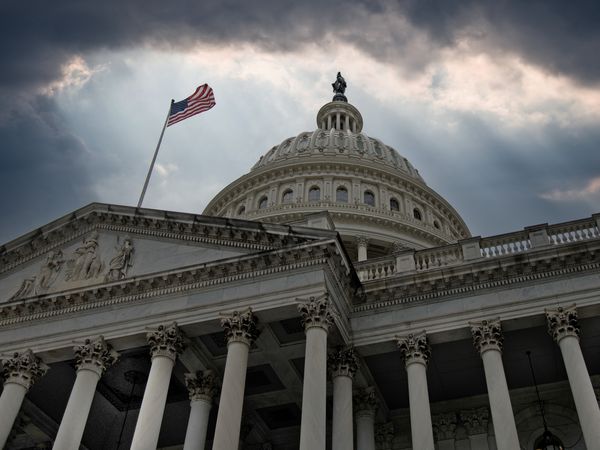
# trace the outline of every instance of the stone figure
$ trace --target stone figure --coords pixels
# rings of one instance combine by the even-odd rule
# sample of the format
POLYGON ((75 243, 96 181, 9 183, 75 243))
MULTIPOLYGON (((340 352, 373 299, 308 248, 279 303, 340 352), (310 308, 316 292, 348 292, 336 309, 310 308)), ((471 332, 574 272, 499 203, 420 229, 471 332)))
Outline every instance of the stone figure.
POLYGON ((32 276, 34 277, 27 278, 22 281, 21 285, 15 294, 11 297, 10 297, 9 301, 17 300, 28 296, 34 293, 35 291, 36 276, 32 276))
MULTIPOLYGON (((115 281, 123 279, 126 277, 128 269, 133 266, 132 260, 134 249, 131 238, 126 237, 121 245, 116 246, 117 254, 109 261, 109 269, 105 277, 105 281, 115 281)), ((117 244, 119 243, 119 238, 117 238, 117 244)))
POLYGON ((62 265, 64 262, 62 251, 58 250, 59 251, 50 251, 47 255, 44 263, 41 268, 37 281, 38 293, 45 291, 53 284, 57 277, 62 265))
POLYGON ((33 295, 38 295, 47 291, 57 278, 59 272, 64 261, 62 251, 58 250, 59 251, 50 251, 47 255, 39 271, 38 275, 27 278, 22 281, 21 285, 17 291, 9 300, 16 300, 33 295))
POLYGON ((333 91, 335 94, 339 94, 343 95, 345 92, 347 85, 344 78, 342 77, 341 72, 337 72, 336 80, 333 84, 332 82, 333 91))
POLYGON ((66 276, 66 280, 83 280, 97 277, 102 269, 103 265, 99 253, 99 235, 97 231, 93 231, 90 235, 83 239, 82 243, 75 251, 72 258, 67 262, 69 270, 66 276))

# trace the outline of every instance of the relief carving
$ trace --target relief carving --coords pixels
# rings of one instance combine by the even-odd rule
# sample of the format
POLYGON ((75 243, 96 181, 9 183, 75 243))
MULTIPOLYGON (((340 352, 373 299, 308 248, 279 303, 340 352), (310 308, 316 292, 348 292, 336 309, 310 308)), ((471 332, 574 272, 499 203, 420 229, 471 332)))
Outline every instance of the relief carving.
POLYGON ((23 280, 18 290, 9 300, 10 301, 21 299, 30 296, 41 294, 48 290, 58 277, 58 274, 64 262, 62 253, 59 249, 58 251, 50 251, 47 255, 37 275, 23 280))
POLYGON ((121 245, 119 247, 119 237, 117 237, 117 246, 114 248, 117 250, 117 254, 110 260, 108 272, 105 277, 105 281, 115 281, 123 279, 127 276, 128 269, 133 266, 133 258, 134 248, 133 243, 130 237, 125 237, 121 245))
POLYGON ((83 239, 82 243, 74 252, 71 258, 67 262, 67 272, 64 280, 71 281, 82 280, 96 278, 102 270, 103 266, 99 253, 99 235, 97 231, 93 231, 92 233, 83 239))

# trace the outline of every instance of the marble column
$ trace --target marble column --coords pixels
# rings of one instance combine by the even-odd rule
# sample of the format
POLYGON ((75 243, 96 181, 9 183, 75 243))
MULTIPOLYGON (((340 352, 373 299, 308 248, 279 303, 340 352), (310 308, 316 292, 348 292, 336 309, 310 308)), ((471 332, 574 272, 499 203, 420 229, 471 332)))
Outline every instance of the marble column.
POLYGON ((258 336, 257 319, 249 307, 244 313, 236 311, 221 319, 221 325, 224 329, 227 341, 227 356, 220 397, 215 434, 212 450, 238 450, 239 446, 245 383, 249 351, 251 346, 258 336))
POLYGON ((356 426, 357 450, 375 450, 375 418, 378 405, 374 387, 365 387, 357 390, 354 396, 354 403, 356 426))
POLYGON ((0 396, 0 448, 4 448, 6 442, 22 404, 24 398, 27 392, 36 380, 45 374, 49 368, 29 350, 19 353, 14 353, 12 357, 3 360, 2 369, 2 375, 4 379, 3 390, 0 396))
MULTIPOLYGON (((460 415, 462 423, 467 431, 471 448, 479 450, 489 450, 488 439, 488 431, 489 413, 488 408, 482 407, 477 409, 461 411, 460 415)), ((518 446, 516 447, 512 447, 512 450, 521 448, 518 446)))
POLYGON ((175 322, 167 326, 161 325, 154 331, 147 333, 147 340, 149 344, 152 361, 151 367, 143 397, 130 450, 144 450, 155 449, 157 445, 172 372, 177 355, 183 351, 183 335, 175 322))
POLYGON ((412 334, 402 337, 397 337, 397 343, 405 361, 408 381, 410 415, 412 443, 413 448, 423 450, 434 450, 434 445, 431 414, 430 410, 426 371, 427 365, 431 352, 425 332, 416 335, 412 334))
POLYGON ((560 348, 564 362, 586 446, 590 450, 600 450, 600 409, 598 405, 588 371, 582 354, 579 339, 580 330, 578 323, 578 317, 575 305, 570 307, 545 310, 546 314, 549 332, 560 348))
POLYGON ((364 261, 366 261, 368 257, 368 245, 369 239, 365 236, 357 236, 356 238, 357 248, 358 256, 357 254, 358 260, 359 262, 364 261))
POLYGON ((496 319, 470 323, 471 331, 475 348, 479 351, 483 362, 496 443, 498 450, 512 450, 519 447, 518 435, 504 370, 502 358, 502 351, 503 339, 500 320, 496 319))
POLYGON ((101 336, 94 340, 87 339, 83 345, 74 346, 77 372, 75 382, 73 387, 53 445, 53 449, 62 450, 78 450, 80 445, 99 379, 107 368, 114 364, 118 358, 118 353, 112 349, 110 345, 105 342, 104 338, 101 336))
POLYGON ((331 311, 331 306, 327 294, 317 298, 311 297, 307 302, 297 305, 299 310, 306 335, 306 341, 302 407, 300 441, 300 450, 325 450, 326 442, 326 397, 327 339, 329 327, 333 325, 333 317, 331 311))
POLYGON ((205 446, 209 416, 213 400, 217 390, 217 385, 216 378, 212 371, 208 370, 192 374, 185 374, 185 380, 189 395, 190 403, 190 413, 185 438, 183 450, 204 450, 205 446))
POLYGON ((457 416, 453 411, 449 413, 443 413, 432 416, 433 429, 437 443, 438 450, 455 450, 455 438, 456 434, 457 416))
POLYGON ((352 384, 354 375, 358 368, 358 359, 353 348, 339 348, 329 356, 328 360, 333 386, 333 404, 332 427, 332 450, 345 450, 354 448, 353 437, 353 412, 352 397, 353 391, 352 384))

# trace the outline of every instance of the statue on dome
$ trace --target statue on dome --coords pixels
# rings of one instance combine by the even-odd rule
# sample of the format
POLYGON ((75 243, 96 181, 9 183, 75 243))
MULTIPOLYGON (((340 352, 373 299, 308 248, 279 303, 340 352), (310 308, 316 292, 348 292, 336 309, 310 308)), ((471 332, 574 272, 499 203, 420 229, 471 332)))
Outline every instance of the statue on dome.
POLYGON ((348 101, 344 94, 347 86, 347 84, 345 80, 341 74, 341 72, 338 72, 334 83, 332 83, 333 91, 335 94, 333 98, 334 101, 348 101))

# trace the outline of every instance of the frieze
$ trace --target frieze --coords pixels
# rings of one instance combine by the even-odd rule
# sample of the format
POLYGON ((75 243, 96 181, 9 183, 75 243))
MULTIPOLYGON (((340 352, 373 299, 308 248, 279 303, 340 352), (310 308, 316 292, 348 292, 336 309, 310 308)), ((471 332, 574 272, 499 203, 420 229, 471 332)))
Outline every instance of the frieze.
POLYGON ((182 271, 137 278, 133 280, 125 280, 121 283, 89 287, 75 293, 63 293, 2 304, 0 308, 0 326, 5 326, 98 308, 140 301, 159 296, 186 292, 236 281, 254 278, 284 271, 289 271, 312 266, 327 265, 332 254, 335 254, 335 244, 332 240, 312 244, 296 249, 279 250, 290 254, 291 262, 281 263, 281 259, 275 255, 252 256, 240 259, 236 268, 230 264, 208 263, 182 271))

